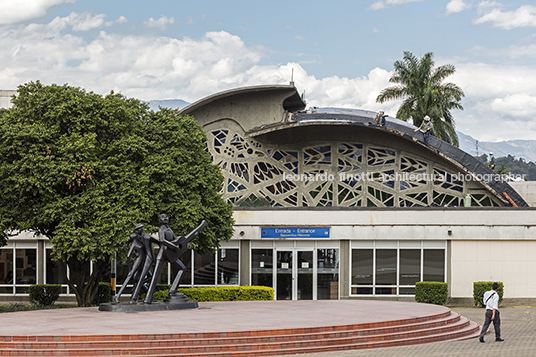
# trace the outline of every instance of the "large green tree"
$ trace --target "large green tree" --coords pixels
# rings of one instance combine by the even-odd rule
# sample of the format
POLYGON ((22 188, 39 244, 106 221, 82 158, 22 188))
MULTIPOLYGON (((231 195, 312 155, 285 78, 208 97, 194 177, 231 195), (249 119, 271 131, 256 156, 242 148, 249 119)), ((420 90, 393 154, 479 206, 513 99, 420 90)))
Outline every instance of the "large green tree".
POLYGON ((455 122, 450 110, 457 109, 464 110, 460 102, 464 94, 463 90, 455 84, 443 82, 447 77, 455 73, 455 66, 450 64, 434 67, 433 53, 429 52, 419 59, 410 52, 404 52, 403 60, 394 62, 394 72, 389 81, 397 84, 383 90, 377 98, 377 102, 382 103, 393 100, 403 100, 396 117, 405 121, 412 119, 414 125, 420 126, 426 114, 431 118, 433 125, 432 135, 456 146, 460 145, 455 129, 455 122))
POLYGON ((190 246, 200 252, 207 252, 219 245, 219 240, 228 240, 232 235, 232 205, 223 201, 220 192, 223 178, 219 168, 213 164, 210 155, 206 150, 206 137, 202 128, 191 118, 166 109, 153 112, 142 102, 113 93, 103 96, 66 85, 46 85, 31 82, 20 86, 12 108, 4 111, 0 118, 0 221, 1 243, 5 244, 8 236, 22 230, 30 230, 48 237, 53 245, 53 255, 58 262, 65 279, 69 267, 68 283, 75 295, 79 306, 88 306, 96 294, 98 283, 109 268, 111 259, 116 251, 123 251, 129 234, 136 223, 144 223, 147 232, 157 232, 159 213, 169 214, 171 226, 177 235, 185 235, 205 218, 209 225, 190 246), (90 275, 89 261, 94 266, 90 275))

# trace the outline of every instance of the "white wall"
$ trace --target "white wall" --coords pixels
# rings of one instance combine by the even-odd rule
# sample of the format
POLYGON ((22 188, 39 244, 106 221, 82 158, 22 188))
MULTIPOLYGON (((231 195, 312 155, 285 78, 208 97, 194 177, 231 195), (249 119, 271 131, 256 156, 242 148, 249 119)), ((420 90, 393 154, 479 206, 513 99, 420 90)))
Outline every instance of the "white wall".
POLYGON ((451 292, 451 297, 472 297, 473 291, 473 283, 479 281, 500 281, 504 283, 504 298, 536 298, 536 282, 533 275, 536 270, 536 241, 468 241, 451 241, 451 280, 450 284, 451 292))
POLYGON ((353 209, 343 210, 315 210, 301 209, 247 210, 241 211, 235 210, 234 217, 236 222, 234 239, 261 239, 261 227, 297 227, 306 226, 331 228, 331 239, 340 239, 425 240, 536 240, 536 208, 524 208, 484 209, 480 208, 468 209, 427 209, 393 209, 357 210, 353 209))
POLYGON ((251 210, 234 212, 235 224, 235 239, 257 240, 261 238, 261 227, 330 227, 330 240, 395 240, 450 241, 450 255, 448 261, 450 292, 452 298, 473 298, 473 283, 477 281, 502 281, 505 286, 505 298, 536 298, 536 283, 534 276, 536 269, 536 208, 467 209, 404 209, 350 210, 251 210))
POLYGON ((16 94, 16 91, 12 90, 0 90, 0 108, 8 108, 12 107, 11 98, 11 96, 16 94))
POLYGON ((520 182, 509 182, 510 186, 516 190, 522 197, 527 203, 530 207, 536 207, 536 181, 522 181, 520 182))

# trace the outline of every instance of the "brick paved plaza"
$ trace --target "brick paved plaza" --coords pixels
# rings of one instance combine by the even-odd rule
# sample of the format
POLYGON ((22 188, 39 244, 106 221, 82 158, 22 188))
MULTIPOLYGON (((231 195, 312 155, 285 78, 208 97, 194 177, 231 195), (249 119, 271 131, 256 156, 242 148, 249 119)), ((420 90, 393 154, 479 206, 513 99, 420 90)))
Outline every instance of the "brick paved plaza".
MULTIPOLYGON (((493 327, 490 327, 490 333, 486 335, 486 343, 482 344, 476 339, 448 342, 442 342, 424 345, 365 350, 310 354, 304 355, 308 357, 351 357, 356 356, 379 357, 406 357, 465 356, 479 356, 523 357, 536 356, 536 307, 510 307, 501 309, 501 323, 502 337, 506 340, 502 342, 495 342, 493 327)), ((481 325, 484 321, 484 310, 476 308, 453 308, 453 310, 481 325)))

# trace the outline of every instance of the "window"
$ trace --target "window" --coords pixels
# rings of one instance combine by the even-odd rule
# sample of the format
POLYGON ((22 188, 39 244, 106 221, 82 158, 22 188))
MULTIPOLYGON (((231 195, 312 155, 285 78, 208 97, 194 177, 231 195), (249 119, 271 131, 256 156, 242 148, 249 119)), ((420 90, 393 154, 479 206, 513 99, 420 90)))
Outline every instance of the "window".
POLYGON ((262 286, 273 287, 273 249, 272 248, 268 249, 251 249, 251 284, 255 286, 262 286))
POLYGON ((14 267, 13 252, 13 248, 5 248, 0 250, 0 278, 2 279, 0 282, 0 293, 13 294, 13 286, 15 282, 13 271, 14 267))
POLYGON ((337 300, 339 295, 338 291, 339 285, 339 249, 317 249, 317 299, 320 300, 329 300, 327 299, 337 300))
POLYGON ((59 265, 57 261, 52 260, 52 249, 46 248, 46 255, 45 259, 46 265, 45 284, 62 284, 62 292, 63 294, 67 293, 68 288, 66 279, 62 275, 59 265))
POLYGON ((14 248, 12 247, 0 249, 0 276, 2 279, 0 282, 0 293, 10 294, 17 293, 28 293, 28 287, 33 284, 36 284, 37 270, 37 249, 33 248, 14 248))
POLYGON ((238 249, 232 249, 222 248, 218 250, 217 281, 217 285, 239 285, 239 262, 238 249))
POLYGON ((423 281, 428 281, 443 282, 445 278, 445 251, 438 249, 429 249, 424 251, 424 255, 423 272, 424 276, 423 281))
POLYGON ((187 267, 188 274, 185 275, 180 285, 190 285, 193 277, 193 285, 239 285, 239 248, 227 248, 221 247, 216 254, 212 254, 200 255, 196 253, 193 254, 193 270, 190 276, 189 270, 192 265, 190 258, 186 259, 187 255, 191 254, 191 252, 185 253, 181 259, 187 267))
POLYGON ((421 281, 432 281, 445 282, 445 262, 446 242, 393 242, 371 241, 367 243, 370 247, 359 247, 360 242, 356 242, 351 250, 351 290, 350 295, 415 295, 415 283, 421 281), (416 245, 420 246, 420 248, 411 247, 416 245), (437 246, 443 246, 438 250, 437 246))

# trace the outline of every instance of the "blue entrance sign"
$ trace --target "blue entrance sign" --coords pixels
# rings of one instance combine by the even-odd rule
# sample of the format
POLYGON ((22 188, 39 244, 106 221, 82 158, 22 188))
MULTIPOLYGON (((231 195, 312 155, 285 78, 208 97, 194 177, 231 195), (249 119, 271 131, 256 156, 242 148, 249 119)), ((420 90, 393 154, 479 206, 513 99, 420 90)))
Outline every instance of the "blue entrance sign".
POLYGON ((330 238, 330 228, 261 228, 261 238, 330 238))

